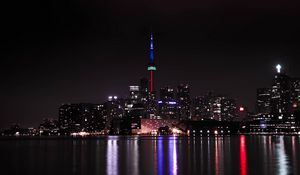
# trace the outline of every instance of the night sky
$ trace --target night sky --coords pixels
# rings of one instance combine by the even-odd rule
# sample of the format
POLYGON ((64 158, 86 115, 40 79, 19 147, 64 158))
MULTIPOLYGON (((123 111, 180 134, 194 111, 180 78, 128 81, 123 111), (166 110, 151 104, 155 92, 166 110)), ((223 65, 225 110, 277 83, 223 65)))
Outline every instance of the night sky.
POLYGON ((46 117, 58 118, 58 107, 63 103, 77 103, 82 102, 101 103, 110 95, 127 96, 129 85, 138 85, 140 78, 147 76, 146 66, 148 62, 149 32, 154 32, 155 57, 158 68, 156 79, 156 88, 168 85, 175 86, 181 83, 190 83, 193 96, 202 94, 210 90, 238 99, 239 103, 254 108, 257 87, 270 87, 276 64, 280 63, 285 67, 288 74, 295 77, 300 77, 300 24, 300 5, 297 1, 259 0, 246 1, 236 0, 223 1, 219 0, 202 1, 198 0, 157 0, 153 1, 147 0, 118 1, 114 0, 72 0, 68 1, 60 0, 52 0, 36 1, 29 0, 20 2, 7 2, 1 5, 5 9, 1 11, 1 80, 0 95, 1 99, 0 122, 0 127, 7 127, 12 123, 19 123, 24 126, 36 126, 46 117))

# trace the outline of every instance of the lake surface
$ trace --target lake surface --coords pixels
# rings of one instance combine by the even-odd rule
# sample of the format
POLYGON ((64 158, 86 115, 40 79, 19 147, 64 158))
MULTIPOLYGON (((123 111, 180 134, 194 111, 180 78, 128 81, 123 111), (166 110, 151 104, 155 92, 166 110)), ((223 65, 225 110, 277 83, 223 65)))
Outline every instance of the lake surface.
POLYGON ((108 136, 107 137, 77 138, 0 138, 0 147, 1 174, 6 175, 12 174, 45 175, 66 175, 70 174, 95 175, 107 174, 111 175, 126 174, 131 175, 140 174, 144 175, 167 174, 173 175, 180 174, 221 174, 232 175, 239 174, 243 175, 274 174, 300 174, 300 136, 243 136, 197 137, 193 138, 168 136, 160 137, 124 137, 108 136))

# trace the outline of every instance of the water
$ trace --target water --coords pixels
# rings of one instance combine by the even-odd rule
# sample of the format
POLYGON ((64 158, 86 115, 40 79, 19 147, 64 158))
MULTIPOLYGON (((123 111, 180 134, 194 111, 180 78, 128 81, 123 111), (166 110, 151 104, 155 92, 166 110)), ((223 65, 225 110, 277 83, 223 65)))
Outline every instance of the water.
POLYGON ((239 174, 243 175, 276 174, 300 174, 300 136, 235 136, 213 137, 199 137, 193 138, 168 136, 162 137, 136 137, 107 137, 85 138, 18 138, 0 138, 0 147, 1 174, 21 174, 38 175, 42 174, 57 175, 77 174, 88 175, 94 175, 106 174, 111 175, 126 174, 131 175, 140 174, 144 175, 167 174, 173 175, 180 174, 219 174, 232 175, 239 174))

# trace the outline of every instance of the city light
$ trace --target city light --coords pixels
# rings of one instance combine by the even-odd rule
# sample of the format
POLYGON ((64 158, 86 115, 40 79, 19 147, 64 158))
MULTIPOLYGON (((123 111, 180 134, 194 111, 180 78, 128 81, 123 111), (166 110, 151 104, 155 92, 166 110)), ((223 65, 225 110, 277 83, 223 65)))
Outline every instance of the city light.
POLYGON ((244 112, 245 110, 245 108, 241 106, 239 109, 240 112, 244 112))
POLYGON ((157 70, 155 66, 149 66, 148 69, 148 71, 156 71, 157 70))
POLYGON ((279 63, 276 67, 278 73, 282 73, 281 72, 282 67, 279 63))
POLYGON ((81 136, 82 137, 90 135, 90 133, 84 132, 80 132, 76 133, 71 133, 71 136, 81 136))
POLYGON ((172 131, 173 134, 180 134, 182 132, 178 129, 176 128, 173 128, 172 131))
POLYGON ((139 91, 139 86, 129 86, 131 92, 132 91, 139 91))

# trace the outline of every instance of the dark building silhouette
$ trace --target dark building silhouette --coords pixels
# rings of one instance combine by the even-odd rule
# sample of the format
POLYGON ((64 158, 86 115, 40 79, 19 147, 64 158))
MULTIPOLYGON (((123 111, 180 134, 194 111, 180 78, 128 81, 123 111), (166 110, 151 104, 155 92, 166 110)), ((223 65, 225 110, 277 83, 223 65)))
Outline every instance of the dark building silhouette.
POLYGON ((291 81, 291 104, 292 112, 297 111, 299 111, 300 109, 300 78, 292 78, 291 81))
POLYGON ((220 95, 216 95, 212 92, 208 92, 208 93, 202 96, 199 96, 193 99, 192 107, 193 111, 192 113, 193 115, 193 120, 207 120, 226 121, 234 121, 239 120, 238 110, 236 102, 236 100, 234 99, 229 98, 225 96, 220 95))
POLYGON ((276 114, 286 114, 290 113, 290 108, 291 90, 290 77, 285 74, 285 73, 280 72, 276 74, 274 80, 272 87, 271 96, 271 113, 276 114))
POLYGON ((173 88, 170 87, 160 88, 160 99, 158 102, 158 109, 159 117, 163 119, 176 119, 178 118, 177 111, 177 103, 175 99, 175 92, 173 88))
POLYGON ((271 111, 271 94, 272 90, 269 88, 259 88, 258 90, 257 88, 257 92, 256 109, 257 113, 264 114, 269 114, 271 111))
POLYGON ((142 102, 141 97, 141 95, 140 86, 129 86, 129 94, 130 92, 129 97, 130 103, 135 104, 140 103, 142 102))
POLYGON ((187 84, 182 84, 178 86, 177 89, 176 97, 178 105, 178 111, 179 119, 184 120, 192 119, 191 118, 191 103, 190 90, 190 86, 187 84))
POLYGON ((226 98, 221 100, 221 120, 224 121, 233 121, 237 120, 237 109, 236 100, 232 99, 231 99, 226 98))
POLYGON ((105 109, 104 105, 94 104, 81 103, 79 104, 66 104, 62 105, 59 109, 59 124, 62 134, 68 134, 74 132, 79 132, 83 131, 94 132, 98 131, 99 132, 105 128, 106 121, 107 121, 105 113, 106 113, 106 109, 105 109))

